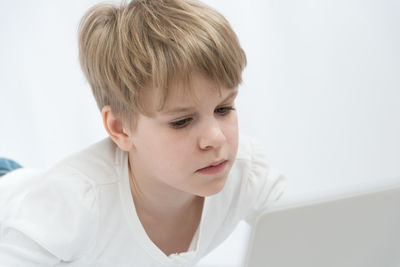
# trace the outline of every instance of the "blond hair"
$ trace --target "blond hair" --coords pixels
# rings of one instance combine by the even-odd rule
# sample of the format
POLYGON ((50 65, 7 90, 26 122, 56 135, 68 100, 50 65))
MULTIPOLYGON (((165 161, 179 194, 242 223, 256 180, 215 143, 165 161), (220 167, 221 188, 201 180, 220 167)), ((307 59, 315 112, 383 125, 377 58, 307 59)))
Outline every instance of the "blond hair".
POLYGON ((102 3, 90 8, 82 18, 79 29, 79 56, 82 69, 90 85, 100 111, 106 105, 110 105, 114 114, 128 124, 132 130, 134 117, 137 113, 150 114, 141 100, 144 90, 150 86, 158 88, 160 92, 161 108, 167 97, 169 88, 174 80, 180 80, 189 83, 191 74, 197 70, 220 85, 230 88, 236 88, 242 81, 241 75, 246 63, 246 56, 240 45, 237 37, 229 23, 220 13, 208 6, 195 0, 133 0, 129 4, 124 1, 120 6, 102 3))

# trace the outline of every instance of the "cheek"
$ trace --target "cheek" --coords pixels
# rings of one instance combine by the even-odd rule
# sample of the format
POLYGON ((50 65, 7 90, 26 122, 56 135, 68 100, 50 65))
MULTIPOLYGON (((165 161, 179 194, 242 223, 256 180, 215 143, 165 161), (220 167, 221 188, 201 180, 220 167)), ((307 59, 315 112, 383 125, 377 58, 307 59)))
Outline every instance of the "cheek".
POLYGON ((192 166, 191 161, 193 159, 192 152, 193 144, 189 142, 193 139, 187 137, 184 133, 180 134, 172 129, 165 129, 153 124, 146 120, 141 120, 140 132, 137 132, 133 139, 137 149, 137 155, 143 165, 145 165, 150 175, 157 177, 163 177, 168 180, 175 179, 178 175, 188 169, 188 167, 192 166))
POLYGON ((164 131, 159 131, 154 138, 153 142, 150 144, 152 152, 148 156, 154 158, 157 162, 157 166, 154 167, 160 172, 165 175, 176 175, 184 170, 184 168, 190 166, 191 159, 193 158, 193 143, 191 139, 184 135, 176 133, 175 133, 168 130, 164 131))
POLYGON ((227 139, 228 142, 235 151, 237 150, 238 142, 238 134, 239 136, 238 129, 238 120, 236 112, 235 114, 234 112, 227 121, 225 127, 225 135, 227 139))

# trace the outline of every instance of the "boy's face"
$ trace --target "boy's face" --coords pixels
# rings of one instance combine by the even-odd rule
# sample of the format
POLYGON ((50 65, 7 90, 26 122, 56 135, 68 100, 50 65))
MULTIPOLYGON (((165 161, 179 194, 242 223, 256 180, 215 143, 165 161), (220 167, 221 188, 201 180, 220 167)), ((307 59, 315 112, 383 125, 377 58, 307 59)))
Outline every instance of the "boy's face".
MULTIPOLYGON (((201 74, 194 74, 192 80, 194 94, 183 94, 177 86, 171 89, 163 109, 150 118, 139 113, 135 130, 130 136, 135 148, 129 152, 130 165, 136 181, 140 189, 151 188, 156 191, 184 192, 200 196, 208 196, 219 192, 223 187, 236 156, 238 145, 238 122, 236 112, 233 108, 237 90, 221 87, 221 96, 216 84, 201 74), (213 168, 203 168, 221 163, 213 168)), ((147 104, 154 107, 158 98, 155 91, 151 90, 145 97, 147 104)))

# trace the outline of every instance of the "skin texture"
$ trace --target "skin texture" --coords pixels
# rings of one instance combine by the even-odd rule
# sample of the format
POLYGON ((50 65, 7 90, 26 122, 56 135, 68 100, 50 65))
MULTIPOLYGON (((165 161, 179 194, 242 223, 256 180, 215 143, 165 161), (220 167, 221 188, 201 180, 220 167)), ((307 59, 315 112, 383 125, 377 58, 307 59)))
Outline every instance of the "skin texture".
POLYGON ((105 106, 102 111, 103 121, 106 129, 113 141, 123 150, 128 151, 131 181, 131 191, 139 218, 150 239, 167 255, 182 252, 187 250, 201 219, 201 214, 204 201, 204 197, 218 193, 222 190, 237 153, 238 143, 238 124, 236 111, 232 110, 237 90, 221 87, 200 73, 194 73, 192 80, 193 93, 185 93, 179 82, 172 87, 162 110, 156 112, 157 96, 157 90, 149 89, 144 98, 147 104, 154 108, 154 116, 149 117, 142 114, 138 114, 136 128, 132 131, 128 131, 121 122, 113 116, 110 106, 105 106), (198 170, 222 160, 227 160, 225 167, 220 172, 213 174, 201 174, 198 170), (181 106, 188 109, 177 112, 168 112, 181 106))

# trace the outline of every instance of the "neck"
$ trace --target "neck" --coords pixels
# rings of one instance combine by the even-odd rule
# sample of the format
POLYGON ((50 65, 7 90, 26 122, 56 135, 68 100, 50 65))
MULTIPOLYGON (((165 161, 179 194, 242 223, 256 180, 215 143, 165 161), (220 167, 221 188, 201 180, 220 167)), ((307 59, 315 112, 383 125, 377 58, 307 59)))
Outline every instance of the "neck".
POLYGON ((153 177, 135 177, 135 175, 139 175, 130 170, 137 170, 133 167, 132 162, 129 162, 129 167, 130 183, 132 195, 135 205, 137 215, 143 227, 151 241, 166 255, 187 251, 193 239, 195 233, 199 226, 204 202, 204 198, 178 190, 161 182, 153 177))

